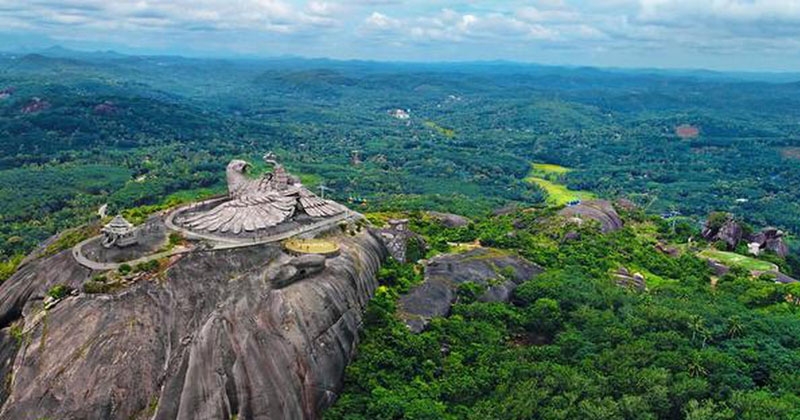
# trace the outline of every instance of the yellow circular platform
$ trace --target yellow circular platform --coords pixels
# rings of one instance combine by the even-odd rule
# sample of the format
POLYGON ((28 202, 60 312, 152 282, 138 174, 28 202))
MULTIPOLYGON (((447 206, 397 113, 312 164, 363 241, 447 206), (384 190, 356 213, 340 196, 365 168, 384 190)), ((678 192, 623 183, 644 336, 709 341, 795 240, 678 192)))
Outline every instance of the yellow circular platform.
POLYGON ((340 249, 338 244, 329 240, 321 239, 299 239, 295 238, 287 240, 283 243, 284 248, 288 251, 299 254, 313 254, 332 255, 338 253, 340 249))

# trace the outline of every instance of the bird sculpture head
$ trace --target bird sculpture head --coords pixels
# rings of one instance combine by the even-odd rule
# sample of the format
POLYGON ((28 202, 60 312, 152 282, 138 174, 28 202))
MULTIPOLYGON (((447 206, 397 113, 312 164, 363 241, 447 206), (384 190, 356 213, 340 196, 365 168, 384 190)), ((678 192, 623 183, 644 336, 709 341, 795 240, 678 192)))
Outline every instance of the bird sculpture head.
POLYGON ((248 183, 245 174, 250 164, 242 160, 231 160, 227 166, 226 173, 229 194, 233 196, 238 195, 245 188, 248 183))
POLYGON ((245 161, 236 159, 231 161, 230 161, 227 167, 227 172, 245 173, 250 164, 245 161))
POLYGON ((271 151, 269 151, 263 156, 263 160, 267 163, 268 163, 274 166, 279 166, 277 155, 271 151))

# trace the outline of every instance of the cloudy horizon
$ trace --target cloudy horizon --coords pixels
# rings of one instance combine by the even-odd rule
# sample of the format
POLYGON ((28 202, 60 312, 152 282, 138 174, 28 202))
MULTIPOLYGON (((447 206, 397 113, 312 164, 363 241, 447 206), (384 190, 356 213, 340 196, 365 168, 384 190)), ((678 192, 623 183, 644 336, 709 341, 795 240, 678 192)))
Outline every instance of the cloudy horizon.
POLYGON ((143 0, 0 0, 0 42, 8 49, 41 48, 52 45, 85 50, 114 50, 119 52, 223 57, 232 56, 271 57, 285 55, 387 61, 456 61, 503 60, 562 65, 584 65, 604 67, 703 68, 718 70, 791 71, 800 69, 800 0, 556 0, 483 2, 452 0, 353 0, 349 1, 297 0, 177 0, 159 3, 143 0))

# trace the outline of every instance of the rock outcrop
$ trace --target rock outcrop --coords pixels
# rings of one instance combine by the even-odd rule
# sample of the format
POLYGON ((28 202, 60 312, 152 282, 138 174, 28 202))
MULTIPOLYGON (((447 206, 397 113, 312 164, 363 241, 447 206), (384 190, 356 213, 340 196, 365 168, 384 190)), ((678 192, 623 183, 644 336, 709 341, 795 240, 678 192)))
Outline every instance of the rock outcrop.
POLYGON ((757 244, 759 251, 770 251, 782 257, 786 257, 789 252, 788 246, 786 244, 783 239, 784 235, 784 232, 774 227, 768 227, 755 234, 751 235, 748 239, 749 243, 753 244, 757 244))
POLYGON ((470 220, 462 216, 454 214, 448 213, 434 212, 432 211, 427 213, 430 217, 440 222, 444 226, 448 228, 455 228, 467 226, 469 224, 470 220))
POLYGON ((706 261, 713 274, 716 276, 722 276, 730 272, 730 268, 723 264, 718 261, 711 259, 706 259, 706 261))
POLYGON ((1 419, 227 419, 235 415, 242 419, 315 418, 334 400, 343 380, 344 368, 354 354, 362 311, 377 286, 375 274, 386 251, 378 238, 366 232, 356 236, 340 235, 341 254, 322 262, 313 257, 294 257, 283 253, 279 245, 264 245, 220 251, 195 252, 181 257, 155 279, 141 281, 117 293, 68 296, 50 310, 43 310, 42 299, 56 283, 77 289, 94 274, 74 261, 69 251, 29 262, 0 287, 0 373, 10 380, 0 408, 1 419), (273 284, 282 267, 293 267, 292 273, 283 277, 282 289, 273 284))
POLYGON ((671 257, 676 258, 680 256, 680 251, 678 248, 671 246, 664 242, 659 242, 653 247, 658 251, 671 257))
POLYGON ((623 227, 623 222, 611 203, 604 200, 589 200, 573 206, 566 207, 559 212, 559 215, 579 224, 586 220, 594 220, 600 223, 601 231, 606 233, 618 230, 623 227))
POLYGON ((734 250, 743 238, 743 228, 735 219, 732 214, 720 213, 712 213, 707 220, 702 230, 701 235, 707 240, 713 242, 717 242, 721 241, 725 243, 729 250, 734 250))
POLYGON ((618 286, 625 288, 632 288, 638 291, 645 291, 647 287, 645 277, 640 273, 632 273, 626 268, 622 267, 612 274, 614 277, 618 286))
POLYGON ((769 271, 765 273, 765 274, 774 276, 777 283, 786 284, 796 283, 800 282, 796 279, 785 274, 772 270, 774 271, 769 271))
POLYGON ((393 219, 388 222, 388 227, 375 231, 381 238, 390 255, 397 261, 403 263, 416 260, 423 257, 427 245, 422 237, 409 229, 409 221, 406 219, 393 219))
POLYGON ((433 317, 446 316, 456 299, 459 284, 471 282, 487 287, 480 300, 493 302, 498 301, 507 302, 517 285, 533 278, 544 270, 540 267, 518 256, 489 248, 478 248, 461 254, 448 254, 433 258, 426 265, 424 282, 400 298, 399 307, 401 315, 412 332, 421 332, 433 317))

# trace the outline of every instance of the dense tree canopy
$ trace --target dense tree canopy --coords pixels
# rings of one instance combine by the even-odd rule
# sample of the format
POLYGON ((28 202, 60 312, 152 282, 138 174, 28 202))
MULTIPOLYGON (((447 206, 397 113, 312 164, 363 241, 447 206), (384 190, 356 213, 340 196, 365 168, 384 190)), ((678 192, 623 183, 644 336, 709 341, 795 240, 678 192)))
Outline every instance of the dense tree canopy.
POLYGON ((550 162, 574 168, 563 179, 571 188, 591 190, 604 196, 630 196, 655 211, 675 210, 698 217, 712 210, 732 210, 757 225, 773 224, 795 232, 800 225, 800 203, 793 192, 800 187, 798 126, 795 119, 800 84, 748 82, 709 73, 657 74, 499 64, 419 65, 334 62, 319 60, 229 61, 85 54, 74 58, 35 56, 0 56, 0 89, 11 88, 12 95, 0 100, 0 197, 5 204, 0 210, 0 256, 7 258, 29 251, 40 241, 63 228, 87 221, 101 204, 109 203, 113 211, 162 202, 167 195, 180 191, 210 188, 221 193, 224 164, 234 156, 256 160, 265 150, 274 150, 310 184, 326 183, 336 198, 360 209, 445 209, 474 216, 513 202, 529 205, 543 202, 543 191, 524 180, 532 162, 550 162), (676 136, 676 127, 691 125, 700 131, 695 139, 676 136), (388 112, 398 108, 410 111, 410 119, 396 119, 388 112), (24 179, 27 192, 11 191, 24 179), (354 150, 360 155, 361 164, 350 162, 354 150), (113 170, 96 177, 98 169, 113 166, 113 170), (53 179, 66 176, 63 189, 53 179))
POLYGON ((428 330, 414 336, 396 316, 396 297, 421 278, 410 266, 391 263, 381 273, 382 286, 368 311, 356 361, 348 368, 344 395, 325 415, 331 419, 405 418, 410 419, 466 418, 483 419, 761 419, 793 419, 800 413, 799 376, 796 368, 800 363, 800 310, 796 304, 797 284, 781 285, 768 278, 753 279, 748 271, 736 269, 712 285, 707 265, 687 251, 676 259, 654 249, 654 241, 670 239, 671 230, 654 219, 632 217, 625 229, 605 236, 589 227, 580 230, 581 240, 562 241, 567 230, 560 223, 542 222, 547 212, 490 218, 461 229, 446 229, 416 216, 414 226, 436 245, 449 241, 473 238, 518 252, 548 268, 547 272, 517 287, 510 304, 477 302, 472 294, 462 293, 448 318, 434 319, 428 330), (620 266, 646 274, 647 292, 618 286, 610 274, 620 266), (511 243, 497 240, 514 232, 511 243))

